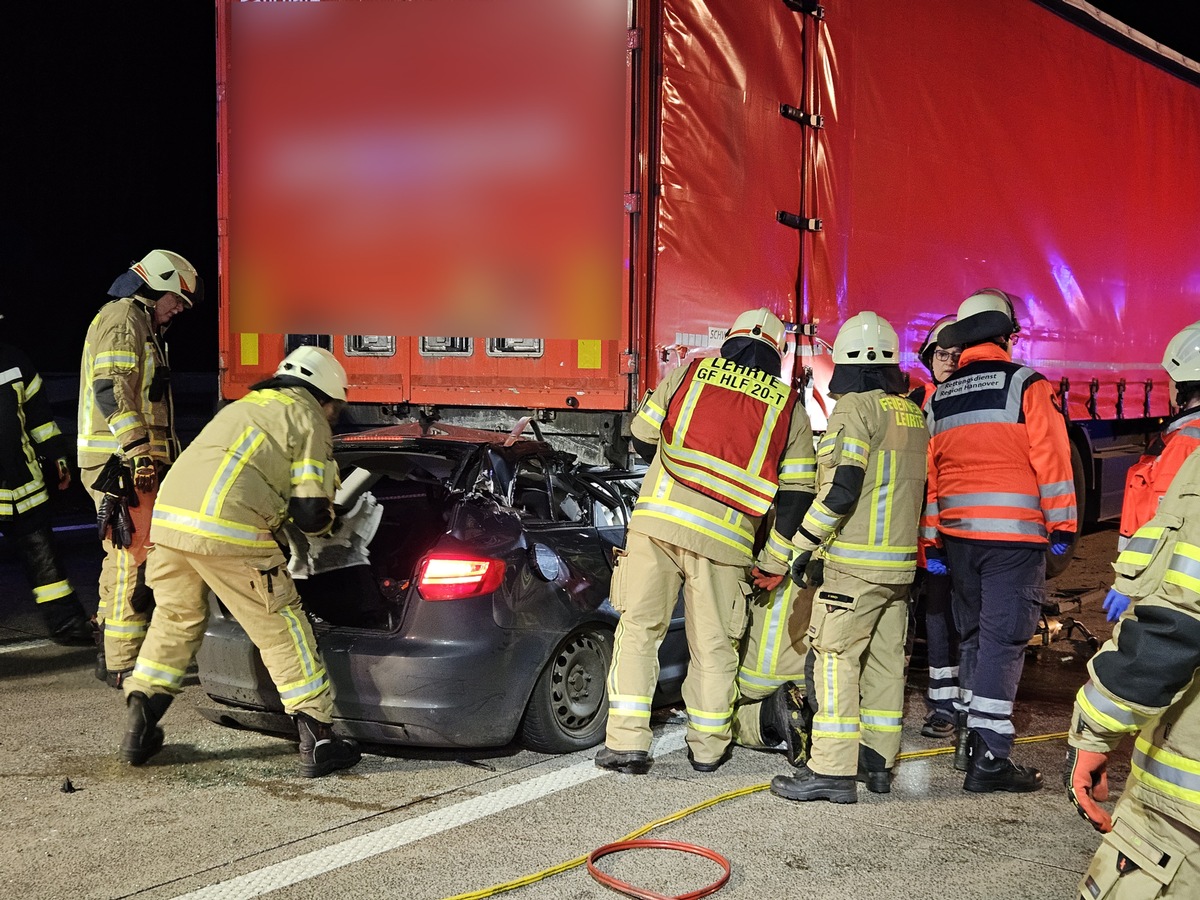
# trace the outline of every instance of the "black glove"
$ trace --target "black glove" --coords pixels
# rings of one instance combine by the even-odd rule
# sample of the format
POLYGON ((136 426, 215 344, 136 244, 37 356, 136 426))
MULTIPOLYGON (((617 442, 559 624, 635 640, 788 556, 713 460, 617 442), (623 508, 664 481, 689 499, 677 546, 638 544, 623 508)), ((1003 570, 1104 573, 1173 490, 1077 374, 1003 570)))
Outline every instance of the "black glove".
POLYGON ((138 492, 145 493, 153 493, 157 488, 158 482, 156 466, 152 456, 137 456, 134 461, 134 467, 133 482, 138 492))
POLYGON ((134 527, 128 509, 127 501, 123 497, 107 492, 102 499, 98 509, 97 520, 98 533, 101 540, 108 539, 118 548, 125 549, 131 546, 134 527))
POLYGON ((814 552, 810 550, 809 551, 797 552, 793 558, 791 569, 791 577, 794 583, 800 588, 804 588, 807 586, 806 579, 806 570, 814 552))

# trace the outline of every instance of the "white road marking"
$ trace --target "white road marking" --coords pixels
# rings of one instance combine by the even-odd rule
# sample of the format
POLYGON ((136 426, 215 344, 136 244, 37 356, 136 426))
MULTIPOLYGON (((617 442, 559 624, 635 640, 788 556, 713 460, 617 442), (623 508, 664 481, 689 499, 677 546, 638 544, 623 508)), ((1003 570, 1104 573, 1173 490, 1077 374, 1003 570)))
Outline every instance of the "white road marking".
MULTIPOLYGON (((613 774, 595 766, 592 758, 572 766, 530 779, 454 805, 402 822, 179 896, 174 900, 239 900, 256 897, 386 852, 462 825, 467 824, 587 782, 599 776, 613 774)), ((652 756, 659 757, 683 748, 685 744, 685 729, 674 728, 659 736, 652 748, 652 756)))
POLYGON ((52 642, 47 639, 38 639, 0 646, 0 654, 4 654, 37 648, 45 646, 49 646, 52 642))

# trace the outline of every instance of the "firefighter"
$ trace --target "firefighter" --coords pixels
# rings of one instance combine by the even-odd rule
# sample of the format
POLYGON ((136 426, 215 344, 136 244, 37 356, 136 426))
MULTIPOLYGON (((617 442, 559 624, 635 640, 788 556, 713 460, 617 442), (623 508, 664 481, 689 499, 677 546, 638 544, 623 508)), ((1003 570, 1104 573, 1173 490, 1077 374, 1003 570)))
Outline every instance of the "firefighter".
POLYGON ((727 757, 737 690, 738 646, 746 625, 746 599, 754 577, 766 591, 778 587, 787 571, 792 547, 782 535, 794 530, 813 496, 815 465, 811 425, 795 391, 780 378, 786 331, 781 321, 766 308, 740 314, 725 338, 719 357, 698 359, 671 372, 645 400, 632 426, 633 446, 650 464, 629 524, 627 547, 614 569, 610 600, 621 613, 608 680, 609 708, 606 743, 595 759, 598 766, 638 775, 649 769, 651 703, 658 675, 657 650, 682 586, 691 663, 681 691, 687 708, 689 759, 698 772, 714 771, 727 757), (751 573, 757 526, 774 500, 778 518, 751 573))
MULTIPOLYGON (((1200 322, 1196 322, 1176 334, 1167 345, 1162 364, 1175 385, 1176 393, 1175 404, 1181 412, 1169 421, 1138 462, 1131 466, 1127 474, 1120 526, 1119 549, 1123 550, 1134 533, 1156 514, 1159 503, 1184 460, 1200 445, 1200 322)), ((1115 622, 1130 604, 1130 598, 1114 588, 1109 591, 1103 605, 1109 622, 1115 622)))
POLYGON ((1090 679, 1077 693, 1069 736, 1065 779, 1068 795, 1083 817, 1105 836, 1078 888, 1081 898, 1200 897, 1200 679, 1200 489, 1200 451, 1193 451, 1182 465, 1162 499, 1158 515, 1136 532, 1114 564, 1117 590, 1137 601, 1116 625, 1109 640, 1088 664, 1090 679), (1129 734, 1136 735, 1126 787, 1111 817, 1097 802, 1108 799, 1107 756, 1129 734))
POLYGON ((804 636, 808 627, 811 609, 811 592, 803 590, 789 578, 784 578, 774 590, 756 590, 747 603, 748 628, 741 645, 737 682, 738 693, 733 722, 733 740, 739 745, 757 749, 773 749, 782 745, 788 762, 797 767, 806 760, 809 725, 806 715, 804 661, 804 636))
POLYGON ((337 478, 330 427, 345 403, 347 380, 343 367, 327 350, 302 346, 287 356, 270 379, 253 386, 247 396, 221 410, 180 457, 165 480, 153 515, 152 548, 147 564, 147 581, 156 593, 157 608, 131 676, 123 683, 128 707, 127 732, 121 746, 122 758, 139 766, 161 749, 164 735, 158 723, 180 688, 203 638, 209 614, 207 591, 210 587, 256 645, 277 688, 286 712, 295 717, 300 741, 300 775, 311 778, 355 765, 361 757, 355 744, 331 733, 332 703, 327 673, 277 539, 286 520, 310 535, 328 534, 336 521, 332 503, 337 478))
MULTIPOLYGON (((923 548, 919 548, 917 576, 914 587, 924 602, 914 604, 914 610, 923 605, 928 668, 927 713, 920 734, 929 738, 946 739, 954 735, 957 718, 958 684, 958 635, 953 623, 951 607, 951 584, 947 574, 934 575, 927 571, 923 548)), ((957 367, 962 347, 939 345, 939 337, 943 329, 957 319, 954 315, 940 317, 931 327, 917 354, 932 378, 912 390, 908 397, 924 410, 936 389, 957 367)))
POLYGON ((904 396, 908 381, 899 368, 899 343, 893 326, 873 312, 862 312, 849 319, 840 329, 833 346, 834 370, 828 390, 837 401, 817 451, 819 492, 794 537, 793 577, 798 583, 821 582, 813 600, 808 636, 809 703, 813 712, 810 755, 806 766, 772 779, 771 792, 789 800, 857 802, 856 776, 874 793, 889 793, 892 769, 900 748, 904 693, 904 657, 909 591, 916 569, 918 525, 923 499, 928 435, 920 409, 904 396), (823 573, 813 572, 813 555, 823 562, 823 573))
POLYGON ((152 613, 153 597, 145 583, 144 565, 149 542, 150 520, 160 479, 180 451, 174 428, 170 375, 164 333, 174 316, 201 300, 204 287, 193 265, 171 251, 153 250, 114 281, 107 294, 114 299, 103 305, 88 327, 81 363, 78 420, 78 462, 83 483, 96 503, 105 551, 99 585, 100 603, 97 618, 103 636, 97 675, 118 688, 132 670, 152 613), (111 492, 95 486, 106 464, 115 454, 129 470, 136 495, 128 503, 133 537, 129 544, 106 524, 112 512, 104 497, 111 492))
POLYGON ((23 351, 0 342, 0 531, 15 542, 50 638, 61 645, 93 645, 93 627, 64 572, 53 547, 48 489, 38 456, 54 461, 57 489, 64 492, 71 483, 67 442, 54 420, 42 380, 23 351))
POLYGON ((964 347, 958 369, 936 389, 926 411, 930 434, 927 504, 921 526, 929 573, 951 575, 954 619, 960 636, 960 705, 967 711, 956 724, 955 767, 966 772, 963 790, 1027 792, 1040 789, 1043 777, 1036 769, 1018 766, 1009 759, 1014 740, 1012 709, 1024 661, 1024 650, 1040 619, 1045 595, 1046 547, 1058 556, 1068 551, 1076 528, 1076 502, 1066 426, 1051 384, 1036 371, 1011 361, 1011 349, 1020 330, 1010 294, 989 288, 967 297, 959 307, 956 322, 943 328, 938 341, 964 347))

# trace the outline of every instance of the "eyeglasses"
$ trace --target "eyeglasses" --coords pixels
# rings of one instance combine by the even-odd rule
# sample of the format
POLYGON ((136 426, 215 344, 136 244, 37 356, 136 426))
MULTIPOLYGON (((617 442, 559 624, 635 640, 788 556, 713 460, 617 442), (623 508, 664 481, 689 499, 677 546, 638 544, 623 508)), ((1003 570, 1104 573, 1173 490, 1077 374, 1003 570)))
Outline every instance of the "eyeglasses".
POLYGON ((960 351, 950 351, 938 348, 934 352, 934 358, 940 362, 947 362, 957 364, 961 355, 960 351))

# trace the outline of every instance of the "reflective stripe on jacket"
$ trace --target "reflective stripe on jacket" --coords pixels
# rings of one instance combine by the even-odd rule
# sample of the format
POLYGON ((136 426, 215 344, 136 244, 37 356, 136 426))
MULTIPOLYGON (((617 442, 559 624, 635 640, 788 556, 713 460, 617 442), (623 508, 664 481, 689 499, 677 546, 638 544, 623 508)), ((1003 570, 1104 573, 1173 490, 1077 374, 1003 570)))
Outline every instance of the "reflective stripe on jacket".
POLYGON ((992 343, 969 347, 961 356, 961 367, 938 387, 928 405, 927 417, 930 433, 927 500, 920 538, 927 545, 940 543, 939 533, 959 538, 1021 545, 1046 544, 1051 531, 1076 532, 1077 517, 1070 447, 1063 418, 1056 405, 1054 391, 1046 379, 1032 369, 1010 362, 1006 352, 992 343))
POLYGON ((1200 453, 1193 453, 1178 471, 1159 508, 1159 514, 1137 532, 1134 539, 1145 543, 1134 552, 1128 548, 1114 566, 1121 575, 1115 586, 1137 600, 1119 621, 1111 637, 1089 663, 1090 680, 1078 691, 1069 739, 1073 746, 1104 753, 1116 748, 1125 735, 1136 734, 1126 789, 1141 802, 1195 828, 1200 828, 1200 680, 1196 676, 1200 669, 1200 453))
POLYGON ((841 569, 876 583, 903 584, 912 581, 916 569, 918 521, 923 503, 928 435, 919 409, 907 398, 875 390, 839 397, 817 451, 819 491, 802 524, 803 531, 823 542, 821 553, 829 569, 841 569), (837 516, 823 503, 831 489, 837 469, 844 465, 865 470, 859 499, 847 515, 837 516))
MULTIPOLYGON (((631 425, 632 434, 645 443, 657 444, 659 448, 644 478, 638 500, 632 514, 629 529, 692 551, 720 564, 747 565, 751 563, 760 516, 752 515, 676 479, 664 465, 662 426, 676 393, 685 393, 683 386, 691 370, 690 366, 673 369, 646 399, 631 425)), ((812 492, 815 488, 814 442, 808 417, 802 408, 792 408, 782 445, 775 453, 780 491, 798 490, 812 492)), ((720 426, 730 431, 754 429, 755 436, 761 432, 762 415, 742 426, 732 412, 718 417, 720 426)), ((740 407, 743 416, 750 407, 740 407)))
POLYGON ((1128 470, 1121 513, 1119 545, 1122 549, 1133 534, 1155 515, 1162 498, 1182 463, 1200 444, 1200 408, 1184 411, 1165 427, 1159 441, 1128 470))
POLYGON ((287 517, 288 501, 293 497, 333 497, 338 472, 332 457, 332 431, 317 400, 304 388, 255 390, 221 410, 182 454, 163 481, 154 510, 151 534, 153 541, 188 552, 207 554, 258 555, 278 550, 274 535, 287 517))
POLYGON ((48 455, 48 444, 62 442, 61 432, 53 418, 42 380, 24 353, 9 345, 0 344, 0 521, 13 519, 47 502, 49 497, 38 458, 39 449, 48 455))
POLYGON ((84 468, 102 466, 113 453, 130 451, 132 455, 148 455, 169 465, 178 454, 178 444, 173 425, 170 386, 164 379, 154 388, 156 374, 167 367, 165 347, 158 340, 151 310, 136 298, 123 298, 106 303, 92 320, 85 339, 80 370, 77 452, 79 467, 84 468), (98 395, 98 384, 111 383, 111 394, 98 395))
POLYGON ((661 426, 660 450, 664 467, 675 480, 747 514, 760 517, 769 509, 781 479, 781 458, 798 394, 783 382, 767 373, 719 357, 692 361, 680 385, 668 402, 661 426))

